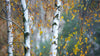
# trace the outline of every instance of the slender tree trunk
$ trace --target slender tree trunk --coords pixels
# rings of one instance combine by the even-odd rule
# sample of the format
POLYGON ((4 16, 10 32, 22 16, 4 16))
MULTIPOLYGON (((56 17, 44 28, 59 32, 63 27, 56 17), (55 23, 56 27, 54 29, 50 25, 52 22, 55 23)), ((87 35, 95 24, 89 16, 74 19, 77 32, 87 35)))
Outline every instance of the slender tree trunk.
MULTIPOLYGON (((8 56, 13 56, 13 36, 12 31, 13 27, 12 26, 12 22, 8 21, 7 22, 7 31, 8 43, 8 56)), ((9 20, 11 20, 11 9, 10 0, 6 0, 6 10, 7 14, 6 12, 6 18, 9 20)))
POLYGON ((30 56, 30 34, 29 36, 30 32, 29 29, 30 31, 29 27, 29 23, 28 14, 28 10, 26 5, 26 1, 25 0, 21 0, 21 2, 23 10, 23 16, 24 28, 24 43, 25 47, 24 45, 25 52, 25 56, 30 56))
POLYGON ((40 34, 40 30, 38 30, 36 41, 36 46, 39 50, 40 46, 40 38, 41 38, 40 34))
POLYGON ((61 8, 60 10, 61 6, 61 1, 59 0, 57 0, 57 7, 56 5, 57 9, 54 16, 55 16, 53 20, 52 29, 53 36, 52 39, 52 43, 51 47, 50 56, 57 56, 57 49, 58 45, 57 47, 58 43, 58 34, 59 22, 60 16, 60 12, 61 8))

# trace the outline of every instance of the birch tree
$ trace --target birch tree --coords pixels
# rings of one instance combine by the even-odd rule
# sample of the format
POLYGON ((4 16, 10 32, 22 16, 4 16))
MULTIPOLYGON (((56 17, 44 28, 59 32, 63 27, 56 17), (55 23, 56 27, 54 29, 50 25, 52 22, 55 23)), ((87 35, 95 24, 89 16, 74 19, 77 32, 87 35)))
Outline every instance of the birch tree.
POLYGON ((51 47, 50 56, 57 56, 57 49, 58 45, 57 47, 58 41, 58 31, 59 25, 60 13, 61 5, 61 1, 59 0, 57 0, 57 5, 55 2, 55 5, 57 9, 54 16, 53 20, 52 29, 53 36, 52 39, 52 43, 51 47))
POLYGON ((28 10, 26 5, 26 1, 25 0, 21 0, 22 7, 23 11, 23 16, 24 28, 24 43, 25 47, 24 45, 25 52, 25 56, 30 56, 30 36, 29 33, 30 35, 29 31, 30 33, 29 29, 30 31, 29 27, 29 23, 28 14, 28 10))
MULTIPOLYGON (((13 30, 12 26, 12 22, 8 21, 7 22, 7 31, 8 43, 8 56, 13 56, 13 39, 12 28, 13 30)), ((6 0, 6 19, 11 20, 11 9, 10 0, 6 0)))

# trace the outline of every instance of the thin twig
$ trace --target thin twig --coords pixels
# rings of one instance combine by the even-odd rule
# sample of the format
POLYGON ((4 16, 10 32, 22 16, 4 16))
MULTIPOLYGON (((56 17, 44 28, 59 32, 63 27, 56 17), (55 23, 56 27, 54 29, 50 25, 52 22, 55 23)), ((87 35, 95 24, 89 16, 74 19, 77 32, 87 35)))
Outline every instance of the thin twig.
POLYGON ((1 18, 5 20, 9 21, 13 23, 17 26, 22 30, 23 33, 25 31, 20 27, 22 26, 20 26, 16 23, 15 22, 5 18, 0 15, 1 18))

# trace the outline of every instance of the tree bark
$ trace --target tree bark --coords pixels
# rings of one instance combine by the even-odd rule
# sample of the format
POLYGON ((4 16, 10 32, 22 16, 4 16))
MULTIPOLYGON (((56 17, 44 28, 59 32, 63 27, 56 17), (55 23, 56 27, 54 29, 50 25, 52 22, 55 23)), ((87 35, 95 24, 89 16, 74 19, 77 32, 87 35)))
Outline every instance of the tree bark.
MULTIPOLYGON (((8 56, 13 56, 13 36, 12 31, 13 27, 12 26, 12 22, 8 21, 7 21, 7 31, 8 43, 8 49, 7 53, 8 51, 8 56)), ((11 9, 10 0, 6 0, 6 19, 11 20, 11 9)))
POLYGON ((25 0, 21 0, 22 7, 23 11, 23 16, 24 28, 24 43, 25 47, 24 45, 25 52, 25 56, 30 56, 30 33, 29 24, 28 11, 26 4, 26 1, 25 0))
POLYGON ((61 1, 59 0, 57 0, 57 4, 54 5, 58 5, 56 7, 57 9, 54 16, 53 20, 52 29, 53 36, 52 39, 52 43, 50 52, 50 56, 57 56, 57 49, 58 45, 57 47, 58 43, 58 33, 59 23, 60 15, 61 5, 61 1))

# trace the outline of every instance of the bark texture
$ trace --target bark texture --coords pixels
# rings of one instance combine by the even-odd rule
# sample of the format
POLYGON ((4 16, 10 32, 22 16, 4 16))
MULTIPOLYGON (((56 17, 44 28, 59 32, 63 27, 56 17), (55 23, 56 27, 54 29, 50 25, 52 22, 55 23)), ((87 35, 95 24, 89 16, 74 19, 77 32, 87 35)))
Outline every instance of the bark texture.
POLYGON ((52 39, 52 43, 51 47, 50 56, 57 56, 57 49, 58 45, 57 47, 58 43, 58 34, 59 22, 60 17, 61 5, 61 1, 59 0, 57 0, 57 4, 55 4, 55 5, 57 9, 54 16, 53 20, 52 29, 53 36, 52 39))
POLYGON ((21 2, 23 10, 23 16, 24 28, 24 43, 25 47, 24 45, 25 52, 25 56, 30 56, 30 34, 29 36, 30 33, 29 24, 28 11, 26 4, 26 1, 25 0, 21 0, 21 2))
MULTIPOLYGON (((12 31, 13 27, 12 26, 12 22, 8 21, 7 22, 7 31, 8 43, 8 56, 13 56, 13 36, 12 31)), ((6 0, 6 19, 11 20, 11 9, 10 0, 6 0)))

